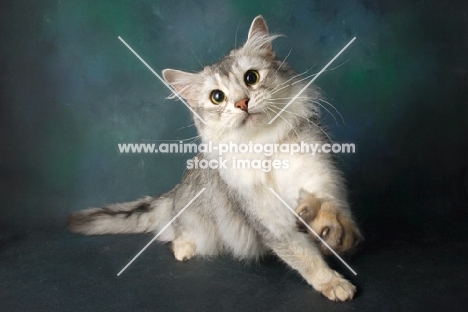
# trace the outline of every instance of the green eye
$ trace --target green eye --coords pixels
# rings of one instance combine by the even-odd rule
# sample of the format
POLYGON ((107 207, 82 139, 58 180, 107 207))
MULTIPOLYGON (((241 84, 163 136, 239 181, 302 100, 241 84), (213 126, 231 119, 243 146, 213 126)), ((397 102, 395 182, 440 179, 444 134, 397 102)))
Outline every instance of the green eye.
POLYGON ((216 105, 220 104, 226 100, 226 96, 225 95, 222 91, 218 90, 213 90, 210 97, 211 102, 216 105))
POLYGON ((249 70, 245 73, 244 78, 244 82, 245 82, 247 86, 252 86, 256 84, 259 81, 260 77, 258 71, 254 70, 249 70))

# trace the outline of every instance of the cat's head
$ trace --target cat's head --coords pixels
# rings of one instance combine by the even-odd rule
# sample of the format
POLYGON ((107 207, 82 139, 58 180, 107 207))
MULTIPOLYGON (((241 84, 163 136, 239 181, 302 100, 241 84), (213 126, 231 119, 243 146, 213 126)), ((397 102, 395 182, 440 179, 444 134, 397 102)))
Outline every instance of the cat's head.
POLYGON ((277 59, 271 45, 272 40, 278 36, 270 35, 265 20, 259 15, 252 22, 246 43, 241 48, 233 50, 217 63, 206 67, 198 73, 191 73, 170 69, 163 70, 164 79, 190 104, 193 109, 207 124, 203 123, 194 116, 196 126, 204 140, 220 141, 279 140, 283 136, 292 131, 299 123, 309 119, 318 111, 311 101, 319 96, 317 91, 311 87, 303 93, 293 102, 270 125, 269 123, 277 114, 305 85, 300 76, 295 74, 285 62, 277 59))

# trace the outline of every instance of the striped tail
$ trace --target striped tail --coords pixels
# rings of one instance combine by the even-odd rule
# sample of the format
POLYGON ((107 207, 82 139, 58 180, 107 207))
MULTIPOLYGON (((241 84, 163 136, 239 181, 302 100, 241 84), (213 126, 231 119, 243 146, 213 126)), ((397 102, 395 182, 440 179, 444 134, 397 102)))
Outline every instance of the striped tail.
MULTIPOLYGON (((68 227, 71 232, 87 235, 116 234, 119 233, 138 233, 155 232, 161 230, 170 220, 172 216, 172 209, 174 200, 172 191, 171 191, 157 198, 149 197, 145 197, 132 202, 112 204, 108 206, 100 208, 90 208, 80 211, 71 214, 68 220, 68 227)), ((173 239, 173 230, 170 226, 162 234, 158 240, 168 241, 173 239)))

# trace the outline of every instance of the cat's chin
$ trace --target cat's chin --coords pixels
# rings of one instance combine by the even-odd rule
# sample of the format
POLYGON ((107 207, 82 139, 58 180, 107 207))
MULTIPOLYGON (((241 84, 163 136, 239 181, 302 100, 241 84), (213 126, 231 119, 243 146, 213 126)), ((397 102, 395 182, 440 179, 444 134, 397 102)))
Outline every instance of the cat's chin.
POLYGON ((244 118, 243 123, 244 124, 245 124, 249 122, 252 122, 260 117, 262 115, 259 113, 254 113, 252 114, 250 113, 244 118))
POLYGON ((246 125, 251 126, 264 116, 263 115, 262 113, 248 113, 244 115, 243 118, 239 124, 239 126, 243 126, 246 125))

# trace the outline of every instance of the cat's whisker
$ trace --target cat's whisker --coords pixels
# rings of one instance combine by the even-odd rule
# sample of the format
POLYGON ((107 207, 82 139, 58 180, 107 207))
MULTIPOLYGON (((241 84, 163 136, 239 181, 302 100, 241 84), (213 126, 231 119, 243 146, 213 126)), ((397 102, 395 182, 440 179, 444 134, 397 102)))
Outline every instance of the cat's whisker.
POLYGON ((332 71, 337 69, 345 64, 349 61, 350 61, 350 58, 349 58, 342 63, 334 67, 327 70, 325 71, 332 71))
POLYGON ((270 91, 270 94, 278 88, 284 85, 290 81, 307 73, 310 69, 307 69, 307 70, 290 78, 282 83, 278 85, 270 91))
POLYGON ((192 48, 190 47, 189 46, 190 50, 197 61, 202 68, 204 67, 204 66, 197 56, 196 55, 192 48))
MULTIPOLYGON (((316 74, 312 74, 299 80, 292 83, 291 85, 293 85, 300 82, 304 80, 306 80, 313 77, 317 75, 319 73, 314 73, 316 74)), ((341 64, 333 68, 325 70, 326 71, 322 71, 325 72, 332 71, 340 67, 346 63, 346 62, 350 60, 348 58, 348 60, 341 64)))
MULTIPOLYGON (((302 116, 296 113, 286 110, 283 111, 290 114, 296 115, 305 119, 311 124, 315 127, 319 129, 327 138, 329 141, 333 143, 333 141, 323 128, 321 127, 317 124, 311 120, 311 119, 304 116, 302 116)), ((279 109, 280 108, 273 105, 278 110, 276 113, 280 111, 279 109)), ((273 108, 272 111, 274 111, 273 108)))
MULTIPOLYGON (((323 105, 319 102, 309 98, 310 97, 299 97, 295 99, 306 99, 314 103, 322 108, 332 116, 335 121, 336 124, 338 125, 337 119, 333 113, 323 105)), ((291 98, 279 98, 275 99, 271 99, 268 101, 273 101, 270 103, 277 105, 287 105, 287 103, 283 102, 284 103, 278 102, 273 102, 275 101, 284 100, 282 99, 286 100, 293 99, 291 98)), ((324 100, 322 100, 328 104, 330 104, 340 116, 344 124, 344 120, 342 116, 337 110, 334 106, 324 100)), ((318 99, 321 100, 323 99, 318 99)))
POLYGON ((201 135, 196 135, 198 136, 195 136, 189 139, 183 140, 181 141, 185 141, 183 142, 187 141, 191 144, 197 142, 197 141, 199 142, 201 138, 201 135))
POLYGON ((270 95, 272 95, 278 92, 279 91, 283 90, 283 89, 294 85, 295 84, 299 83, 300 82, 308 79, 317 75, 317 73, 310 75, 299 80, 293 82, 275 91, 270 93, 270 95))
MULTIPOLYGON (((277 86, 272 90, 270 91, 269 95, 272 95, 281 90, 287 87, 291 86, 308 79, 313 77, 317 75, 319 73, 312 74, 299 80, 293 82, 286 86, 285 86, 278 90, 276 90, 277 88, 282 86, 286 83, 287 83, 293 79, 304 74, 308 72, 311 68, 309 68, 304 72, 289 79, 283 83, 277 86)), ((339 65, 333 68, 325 70, 325 71, 322 72, 332 71, 340 67, 345 64, 350 60, 348 59, 339 65)))
MULTIPOLYGON (((323 71, 324 72, 332 71, 338 68, 347 63, 350 59, 347 60, 340 64, 334 67, 323 71)), ((301 79, 301 80, 296 81, 290 85, 293 85, 304 80, 311 78, 317 75, 319 73, 314 73, 316 74, 312 74, 306 77, 301 79)))
POLYGON ((317 75, 319 73, 314 73, 316 74, 312 74, 308 76, 296 81, 292 83, 291 82, 291 86, 300 82, 308 79, 313 77, 317 75))
MULTIPOLYGON (((298 138, 299 138, 299 135, 295 129, 296 128, 292 126, 291 123, 288 122, 283 116, 279 115, 280 118, 284 120, 283 121, 289 125, 294 133, 295 133, 298 138)), ((266 107, 276 114, 278 112, 276 112, 270 107, 266 107)))
POLYGON ((310 100, 314 103, 318 105, 331 115, 335 121, 336 125, 338 125, 337 119, 336 119, 335 115, 330 112, 330 110, 329 110, 323 105, 319 102, 314 100, 310 100))
MULTIPOLYGON (((344 125, 345 123, 343 116, 334 105, 333 105, 329 102, 321 98, 314 99, 310 99, 310 97, 304 96, 302 97, 298 97, 295 99, 306 99, 311 101, 320 106, 325 110, 331 115, 332 115, 335 122, 338 126, 338 122, 334 114, 333 114, 324 106, 319 102, 315 101, 316 100, 321 101, 331 106, 340 117, 340 118, 344 125)), ((269 99, 270 101, 283 100, 290 100, 294 98, 295 97, 290 97, 292 98, 279 98, 269 99)), ((307 78, 309 77, 305 78, 291 84, 292 85, 307 78)), ((312 76, 308 76, 311 77, 314 75, 310 75, 312 76)), ((282 89, 278 90, 279 91, 282 89)))
POLYGON ((193 137, 182 139, 171 139, 159 140, 143 139, 144 141, 151 142, 176 142, 185 141, 194 140, 192 139, 197 138, 201 136, 199 135, 193 137))
POLYGON ((195 123, 191 123, 193 124, 190 124, 184 127, 181 127, 175 130, 175 131, 179 131, 187 128, 194 127, 195 125, 195 123))
MULTIPOLYGON (((310 117, 309 119, 308 117, 286 110, 283 111, 294 115, 295 115, 308 121, 310 121, 310 117)), ((277 109, 276 113, 282 110, 278 107, 273 104, 272 105, 273 107, 277 109)))
POLYGON ((318 100, 323 102, 329 105, 339 114, 341 119, 343 123, 344 125, 345 123, 344 119, 342 115, 334 105, 333 105, 329 102, 323 99, 319 98, 318 100))
POLYGON ((235 49, 237 49, 237 41, 238 31, 240 26, 240 22, 239 21, 237 28, 236 27, 235 40, 235 49))
POLYGON ((315 64, 311 67, 310 67, 303 72, 299 74, 295 75, 287 80, 278 85, 274 88, 271 90, 270 90, 270 94, 272 94, 271 92, 273 92, 277 89, 283 86, 292 80, 296 79, 296 78, 301 76, 305 74, 310 70, 316 66, 316 64, 315 64))
POLYGON ((263 112, 269 117, 267 118, 271 118, 270 114, 266 108, 263 108, 262 111, 263 112))
POLYGON ((280 69, 287 59, 292 51, 292 49, 290 49, 288 53, 281 63, 279 67, 277 68, 275 72, 275 77, 277 73, 279 69, 280 69))
MULTIPOLYGON (((290 100, 294 98, 292 97, 289 97, 285 98, 277 98, 269 99, 270 101, 283 100, 290 100)), ((310 97, 304 96, 300 97, 295 98, 297 99, 310 99, 310 97)), ((285 103, 286 105, 286 102, 285 103)))
POLYGON ((334 143, 330 136, 327 133, 323 128, 316 124, 317 123, 312 122, 313 125, 317 128, 326 136, 330 143, 334 143))
POLYGON ((286 85, 276 90, 269 93, 268 95, 271 96, 275 94, 280 91, 284 90, 284 89, 289 87, 293 84, 290 84, 286 85))

